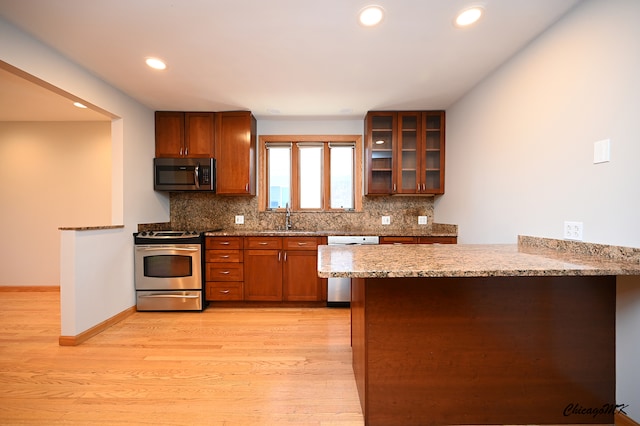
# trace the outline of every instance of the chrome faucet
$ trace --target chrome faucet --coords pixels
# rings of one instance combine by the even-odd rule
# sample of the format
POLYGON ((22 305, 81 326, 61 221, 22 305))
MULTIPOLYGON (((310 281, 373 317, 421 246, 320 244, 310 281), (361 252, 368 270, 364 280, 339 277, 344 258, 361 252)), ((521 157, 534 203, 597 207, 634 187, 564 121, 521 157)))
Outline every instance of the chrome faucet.
POLYGON ((286 203, 286 207, 285 224, 285 230, 289 230, 292 228, 291 217, 291 211, 289 207, 289 203, 286 203))

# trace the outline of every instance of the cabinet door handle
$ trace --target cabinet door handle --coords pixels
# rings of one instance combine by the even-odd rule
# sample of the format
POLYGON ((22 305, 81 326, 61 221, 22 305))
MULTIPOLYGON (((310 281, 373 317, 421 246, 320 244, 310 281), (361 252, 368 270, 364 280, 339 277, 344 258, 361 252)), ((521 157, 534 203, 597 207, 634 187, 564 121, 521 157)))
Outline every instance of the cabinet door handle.
POLYGON ((181 146, 179 154, 181 156, 183 156, 183 149, 181 146))
POLYGON ((282 254, 279 250, 278 255, 278 262, 282 261, 281 260, 281 254, 282 254))
POLYGON ((189 155, 188 154, 188 147, 186 147, 185 150, 185 156, 189 155))
POLYGON ((393 184, 393 192, 396 192, 396 184, 393 184))
POLYGON ((287 262, 287 252, 284 252, 284 262, 287 262))
POLYGON ((249 192, 249 184, 248 182, 245 186, 245 192, 249 192))

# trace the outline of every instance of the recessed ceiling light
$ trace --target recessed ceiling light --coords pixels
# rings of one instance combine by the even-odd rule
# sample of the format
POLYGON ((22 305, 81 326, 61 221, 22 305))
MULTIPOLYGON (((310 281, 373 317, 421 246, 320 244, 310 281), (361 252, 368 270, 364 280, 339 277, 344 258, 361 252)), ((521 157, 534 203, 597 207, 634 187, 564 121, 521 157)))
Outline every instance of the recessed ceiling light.
POLYGON ((479 20, 483 13, 483 7, 479 6, 474 6, 463 10, 457 16, 455 20, 455 25, 458 27, 465 27, 471 25, 479 20))
POLYGON ((380 23, 384 16, 384 10, 382 7, 375 5, 367 6, 360 10, 359 15, 359 20, 362 25, 367 26, 374 26, 380 23))
POLYGON ((161 60, 157 58, 150 57, 145 59, 146 64, 153 69, 162 70, 166 69, 166 64, 161 60))
POLYGON ((88 107, 86 106, 80 102, 74 102, 73 105, 79 108, 85 109, 88 107))

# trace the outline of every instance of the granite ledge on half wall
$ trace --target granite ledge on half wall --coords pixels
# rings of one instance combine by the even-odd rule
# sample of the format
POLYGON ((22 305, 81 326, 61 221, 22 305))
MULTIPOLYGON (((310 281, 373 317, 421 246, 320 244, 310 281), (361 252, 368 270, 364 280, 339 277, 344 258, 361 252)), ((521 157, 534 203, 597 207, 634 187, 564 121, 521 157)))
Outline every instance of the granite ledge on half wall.
POLYGON ((90 226, 68 227, 59 227, 58 229, 62 231, 83 231, 100 230, 117 229, 124 228, 124 225, 98 225, 96 226, 90 226))
POLYGON ((567 260, 573 256, 577 259, 586 257, 591 258, 599 258, 603 260, 607 260, 640 264, 640 248, 627 247, 584 242, 580 241, 565 240, 518 235, 518 246, 521 251, 525 252, 532 250, 539 254, 546 252, 558 255, 564 255, 567 260))

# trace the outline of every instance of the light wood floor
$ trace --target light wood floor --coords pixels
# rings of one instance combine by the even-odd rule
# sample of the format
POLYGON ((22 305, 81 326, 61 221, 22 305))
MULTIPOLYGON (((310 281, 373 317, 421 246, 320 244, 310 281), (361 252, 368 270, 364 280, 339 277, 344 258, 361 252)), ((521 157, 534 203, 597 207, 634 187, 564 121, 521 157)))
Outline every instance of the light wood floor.
POLYGON ((351 365, 349 310, 316 308, 262 309, 209 308, 204 313, 137 313, 77 347, 59 347, 59 294, 55 292, 0 292, 0 424, 157 425, 363 425, 363 420, 351 365))

